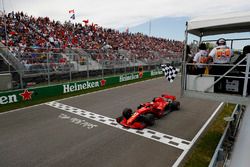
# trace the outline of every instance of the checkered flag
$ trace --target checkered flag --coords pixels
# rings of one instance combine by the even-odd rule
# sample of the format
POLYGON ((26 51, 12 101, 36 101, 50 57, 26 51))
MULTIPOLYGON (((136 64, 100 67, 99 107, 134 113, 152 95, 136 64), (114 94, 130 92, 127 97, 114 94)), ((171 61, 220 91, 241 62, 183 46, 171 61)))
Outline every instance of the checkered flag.
POLYGON ((166 65, 161 65, 162 69, 163 73, 164 71, 165 76, 168 81, 173 82, 173 80, 174 80, 176 76, 179 71, 179 69, 175 69, 177 68, 171 66, 168 64, 166 65))

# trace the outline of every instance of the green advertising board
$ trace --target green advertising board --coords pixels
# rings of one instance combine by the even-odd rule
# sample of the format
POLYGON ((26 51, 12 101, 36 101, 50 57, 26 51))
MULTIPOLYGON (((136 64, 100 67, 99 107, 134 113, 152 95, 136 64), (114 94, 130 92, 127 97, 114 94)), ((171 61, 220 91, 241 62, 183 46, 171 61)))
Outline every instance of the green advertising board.
POLYGON ((11 91, 5 92, 0 93, 0 106, 9 104, 14 103, 20 103, 25 101, 34 100, 38 100, 44 98, 52 97, 70 93, 80 91, 88 90, 88 89, 104 87, 108 85, 113 85, 118 83, 141 79, 144 78, 148 78, 153 76, 162 75, 162 71, 150 71, 148 72, 140 72, 128 74, 117 76, 102 78, 104 79, 87 80, 76 82, 64 83, 62 84, 43 87, 29 88, 22 90, 11 91))

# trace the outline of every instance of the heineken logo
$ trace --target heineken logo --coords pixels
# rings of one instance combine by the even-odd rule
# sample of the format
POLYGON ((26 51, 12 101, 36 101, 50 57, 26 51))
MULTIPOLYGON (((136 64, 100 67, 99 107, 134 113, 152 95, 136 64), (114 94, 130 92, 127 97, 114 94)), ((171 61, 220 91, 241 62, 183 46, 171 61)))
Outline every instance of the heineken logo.
POLYGON ((106 84, 106 80, 102 79, 101 82, 100 80, 101 86, 105 86, 106 84))
POLYGON ((13 95, 3 96, 0 97, 0 104, 8 104, 18 102, 17 99, 17 97, 14 93, 13 95))
POLYGON ((100 87, 100 82, 102 87, 103 86, 106 84, 106 80, 102 80, 100 81, 87 81, 83 83, 81 83, 67 84, 63 85, 63 93, 68 93, 77 91, 84 90, 92 88, 100 87))
POLYGON ((139 74, 131 74, 129 75, 124 75, 120 76, 119 81, 119 82, 123 82, 136 79, 139 79, 139 74))
POLYGON ((154 76, 163 74, 163 71, 151 71, 151 76, 154 76))
POLYGON ((22 95, 23 100, 26 101, 27 100, 31 100, 32 99, 31 95, 32 97, 33 91, 28 91, 27 88, 24 92, 19 94, 21 97, 22 95))
MULTIPOLYGON (((73 83, 67 83, 49 86, 33 88, 29 88, 24 90, 18 91, 0 92, 0 106, 3 105, 7 105, 13 103, 17 103, 26 101, 28 102, 31 100, 35 100, 45 98, 59 95, 88 89, 94 88, 103 87, 107 85, 115 84, 119 82, 123 82, 140 79, 140 78, 149 77, 150 73, 150 72, 146 72, 140 71, 139 72, 131 74, 126 74, 118 76, 115 76, 104 79, 84 81, 81 81, 73 83)), ((156 75, 162 74, 162 71, 156 71, 156 70, 151 72, 151 75, 151 76, 156 75)))
MULTIPOLYGON (((0 104, 8 104, 18 102, 18 98, 16 94, 11 94, 13 95, 0 96, 0 104)), ((31 100, 32 98, 33 91, 30 91, 26 89, 25 91, 24 89, 24 92, 17 95, 21 96, 23 101, 31 100)))

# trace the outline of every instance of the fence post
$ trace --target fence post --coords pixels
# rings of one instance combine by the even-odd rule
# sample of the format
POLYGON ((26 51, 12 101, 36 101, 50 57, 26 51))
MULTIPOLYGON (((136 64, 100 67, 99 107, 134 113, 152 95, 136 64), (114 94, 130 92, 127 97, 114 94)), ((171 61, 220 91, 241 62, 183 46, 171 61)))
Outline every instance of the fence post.
POLYGON ((20 83, 21 89, 25 88, 23 86, 23 76, 22 78, 23 73, 22 72, 18 73, 20 74, 20 83))
POLYGON ((114 76, 116 73, 116 66, 118 65, 119 67, 119 60, 114 60, 114 62, 115 62, 113 67, 114 69, 114 76))
POLYGON ((127 68, 126 70, 127 64, 126 60, 124 61, 125 63, 125 75, 127 72, 127 68))
POLYGON ((80 62, 81 56, 79 54, 79 52, 77 55, 75 54, 74 53, 73 60, 78 60, 76 61, 77 65, 77 72, 79 72, 79 65, 81 61, 80 62))
POLYGON ((87 56, 87 79, 89 79, 89 72, 90 68, 89 70, 90 58, 88 54, 87 56))
POLYGON ((73 55, 72 51, 72 49, 70 53, 69 64, 69 70, 70 80, 71 83, 72 79, 72 74, 71 67, 71 63, 72 53, 73 55))
POLYGON ((133 63, 134 69, 134 74, 136 71, 136 58, 134 54, 134 65, 133 63))
POLYGON ((48 80, 48 85, 50 85, 50 75, 49 62, 49 57, 51 57, 51 53, 50 51, 47 55, 47 66, 48 80))
POLYGON ((247 91, 248 84, 249 72, 250 58, 250 53, 248 53, 246 54, 247 58, 247 63, 245 73, 244 85, 243 90, 243 96, 246 97, 247 95, 247 93, 248 89, 247 91))
POLYGON ((102 78, 104 78, 104 61, 106 60, 103 60, 102 63, 102 78))

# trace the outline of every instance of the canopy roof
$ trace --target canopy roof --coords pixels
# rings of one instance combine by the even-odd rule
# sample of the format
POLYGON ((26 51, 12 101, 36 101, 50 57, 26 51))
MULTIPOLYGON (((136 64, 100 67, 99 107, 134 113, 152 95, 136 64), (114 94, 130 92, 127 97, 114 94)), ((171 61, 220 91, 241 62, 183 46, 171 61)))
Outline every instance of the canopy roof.
POLYGON ((204 36, 222 34, 230 33, 245 32, 250 32, 250 12, 243 12, 241 13, 235 13, 225 14, 218 16, 202 17, 193 19, 187 22, 187 32, 197 36, 204 36))

